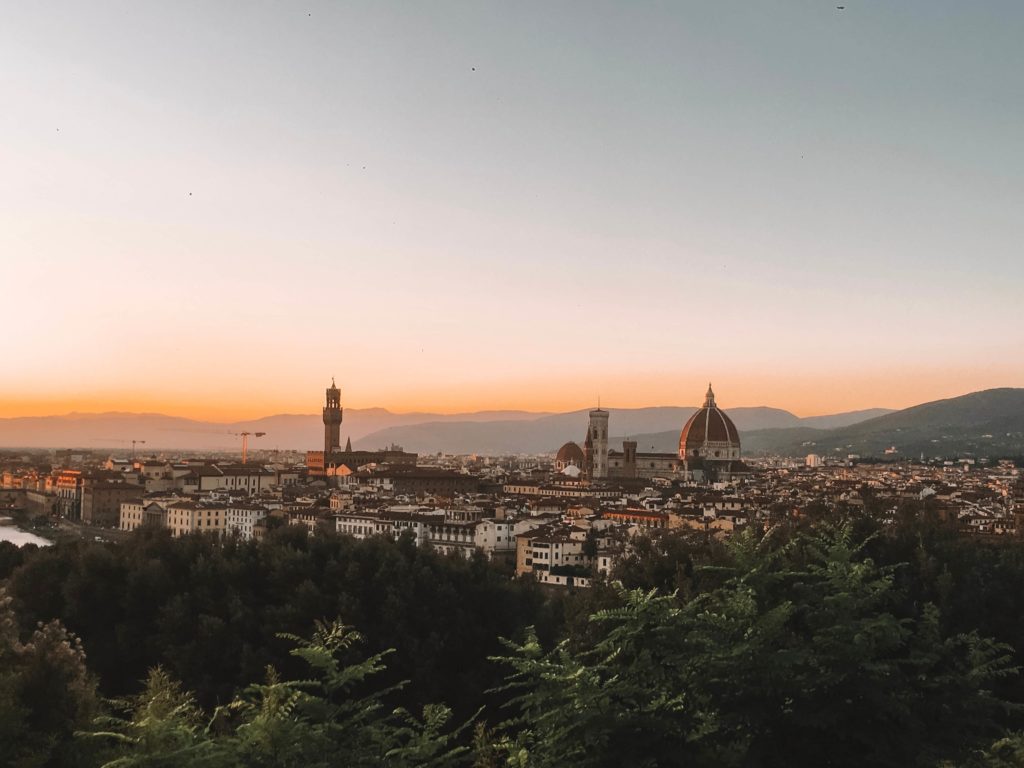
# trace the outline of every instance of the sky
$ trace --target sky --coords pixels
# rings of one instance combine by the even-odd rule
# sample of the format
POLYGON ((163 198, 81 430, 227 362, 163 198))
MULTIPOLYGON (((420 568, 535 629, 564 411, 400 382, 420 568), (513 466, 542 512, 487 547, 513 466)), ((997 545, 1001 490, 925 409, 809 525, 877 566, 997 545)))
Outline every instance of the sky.
POLYGON ((0 417, 88 411, 145 411, 223 420, 316 411, 333 375, 347 406, 450 412, 505 408, 558 411, 601 403, 617 407, 699 404, 710 379, 721 406, 773 405, 803 416, 871 407, 900 407, 995 386, 1024 386, 1024 77, 1024 4, 1017 2, 820 2, 290 2, 0 1, 0 311, 0 417))

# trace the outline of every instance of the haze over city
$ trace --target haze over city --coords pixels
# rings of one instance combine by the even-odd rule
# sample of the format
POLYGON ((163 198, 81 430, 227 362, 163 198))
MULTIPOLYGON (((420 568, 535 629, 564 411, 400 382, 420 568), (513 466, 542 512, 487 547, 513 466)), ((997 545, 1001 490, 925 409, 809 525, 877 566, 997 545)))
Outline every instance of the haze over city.
POLYGON ((874 407, 898 408, 981 389, 1024 384, 1020 307, 1022 219, 1024 9, 1017 3, 735 3, 653 5, 497 3, 466 4, 53 2, 8 4, 0 35, 0 98, 0 273, 8 331, 0 336, 0 417, 119 410, 225 420, 310 411, 310 397, 334 374, 349 406, 459 413, 483 409, 573 410, 601 401, 618 407, 695 404, 710 377, 727 406, 772 405, 805 416, 874 407))

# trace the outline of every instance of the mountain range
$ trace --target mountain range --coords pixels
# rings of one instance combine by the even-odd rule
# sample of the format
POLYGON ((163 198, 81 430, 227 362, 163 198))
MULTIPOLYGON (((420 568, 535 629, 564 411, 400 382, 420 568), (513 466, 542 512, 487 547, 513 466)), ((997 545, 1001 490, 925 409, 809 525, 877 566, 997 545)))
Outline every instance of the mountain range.
MULTIPOLYGON (((782 428, 740 430, 744 455, 776 455, 803 456, 808 454, 910 457, 949 457, 964 455, 998 457, 1024 454, 1024 389, 1001 388, 983 391, 924 404, 831 428, 823 428, 807 424, 782 428)), ((678 447, 679 429, 634 435, 641 450, 672 451, 678 447)))
MULTIPOLYGON (((781 409, 766 407, 741 407, 726 409, 741 433, 744 455, 772 454, 798 456, 809 454, 879 456, 887 453, 898 456, 949 456, 968 453, 980 456, 1024 455, 1024 389, 1001 388, 983 391, 894 411, 880 408, 803 419, 781 409)), ((155 414, 108 413, 98 414, 69 414, 65 416, 0 418, 0 446, 30 448, 61 447, 88 448, 124 452, 133 439, 146 441, 138 450, 237 450, 240 445, 239 431, 266 432, 264 437, 251 439, 250 448, 316 449, 321 446, 323 427, 320 414, 280 415, 230 423, 216 423, 155 414)), ((587 423, 587 410, 559 413, 495 411, 443 415, 423 412, 399 414, 381 408, 345 409, 341 441, 351 438, 355 448, 374 449, 396 444, 419 453, 505 454, 550 452, 571 440, 583 442, 587 423)), ((675 452, 681 427, 696 408, 667 406, 630 409, 610 408, 611 447, 619 448, 624 437, 636 440, 641 451, 675 452)))
MULTIPOLYGON (((588 409, 566 413, 545 415, 529 420, 491 422, 454 420, 388 427, 354 442, 354 448, 372 448, 396 442, 409 450, 425 453, 437 452, 491 454, 538 453, 555 450, 569 440, 583 443, 588 421, 588 409)), ((615 448, 623 438, 656 433, 674 434, 677 444, 680 429, 697 407, 664 406, 632 409, 609 408, 610 444, 615 448)), ((767 407, 738 407, 727 410, 740 432, 803 427, 817 428, 842 426, 889 412, 884 409, 878 409, 802 419, 785 410, 767 407)))
MULTIPOLYGON (((236 434, 245 431, 267 433, 263 438, 250 438, 250 448, 309 450, 322 447, 323 427, 321 414, 282 414, 251 420, 223 423, 148 413, 107 412, 103 413, 75 413, 53 416, 0 418, 0 447, 35 448, 63 447, 120 450, 131 445, 132 439, 146 442, 136 450, 229 450, 240 448, 240 439, 236 434)), ((542 417, 548 414, 520 411, 486 411, 452 415, 429 413, 394 413, 382 408, 354 409, 345 408, 342 442, 348 437, 354 441, 393 426, 418 424, 424 422, 442 423, 452 420, 463 422, 511 422, 542 417)))
MULTIPOLYGON (((112 412, 93 414, 73 413, 61 416, 0 418, 0 446, 26 448, 73 447, 123 452, 135 440, 146 442, 136 450, 230 450, 240 448, 239 432, 266 432, 263 438, 250 438, 250 448, 315 449, 322 445, 323 426, 320 414, 285 414, 225 424, 157 414, 112 412)), ((487 411, 461 414, 393 413, 382 408, 345 409, 341 433, 343 443, 350 438, 356 448, 376 449, 395 443, 419 453, 529 453, 555 450, 568 440, 582 440, 587 425, 587 410, 558 414, 518 411, 487 411)), ((785 410, 763 407, 736 408, 729 411, 741 431, 805 427, 840 426, 887 412, 883 409, 802 419, 785 410)), ((633 409, 610 409, 612 428, 625 434, 673 430, 677 433, 695 407, 654 407, 633 409)))
POLYGON ((808 430, 804 428, 756 431, 742 436, 745 452, 789 455, 818 454, 876 456, 886 454, 916 458, 920 455, 949 457, 967 454, 984 457, 1024 456, 1024 388, 998 388, 923 404, 832 430, 808 430))

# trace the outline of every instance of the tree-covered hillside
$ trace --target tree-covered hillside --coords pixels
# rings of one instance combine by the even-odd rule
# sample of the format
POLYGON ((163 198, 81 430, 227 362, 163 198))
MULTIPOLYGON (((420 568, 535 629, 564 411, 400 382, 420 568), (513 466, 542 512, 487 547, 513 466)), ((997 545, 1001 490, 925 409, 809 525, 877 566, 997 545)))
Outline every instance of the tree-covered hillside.
POLYGON ((258 543, 220 545, 202 536, 176 540, 145 530, 121 546, 79 542, 43 550, 0 548, 0 764, 19 766, 457 766, 877 766, 1020 765, 1023 689, 1019 668, 1024 652, 1024 544, 1012 540, 997 545, 961 537, 922 507, 906 507, 895 525, 880 527, 867 511, 740 534, 723 543, 701 535, 664 532, 639 540, 609 581, 573 594, 544 594, 532 583, 512 580, 483 561, 444 558, 401 541, 351 539, 284 528, 258 543))
POLYGON ((742 435, 745 452, 800 456, 808 453, 873 456, 881 456, 888 448, 895 448, 899 455, 916 458, 920 455, 949 457, 967 454, 982 457, 1003 457, 1024 454, 1024 389, 1001 388, 989 390, 915 406, 838 429, 824 430, 803 428, 759 430, 742 435))

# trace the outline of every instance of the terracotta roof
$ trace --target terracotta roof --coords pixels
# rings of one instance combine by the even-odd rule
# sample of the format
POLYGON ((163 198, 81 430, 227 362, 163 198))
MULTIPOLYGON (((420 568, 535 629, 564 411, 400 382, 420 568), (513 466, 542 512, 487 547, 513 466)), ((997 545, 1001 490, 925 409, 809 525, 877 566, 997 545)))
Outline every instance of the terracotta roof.
POLYGON ((738 446, 740 442, 738 430, 726 413, 717 407, 709 386, 709 392, 705 405, 693 414, 683 427, 680 437, 679 447, 681 452, 701 447, 706 442, 723 442, 734 443, 738 446))

